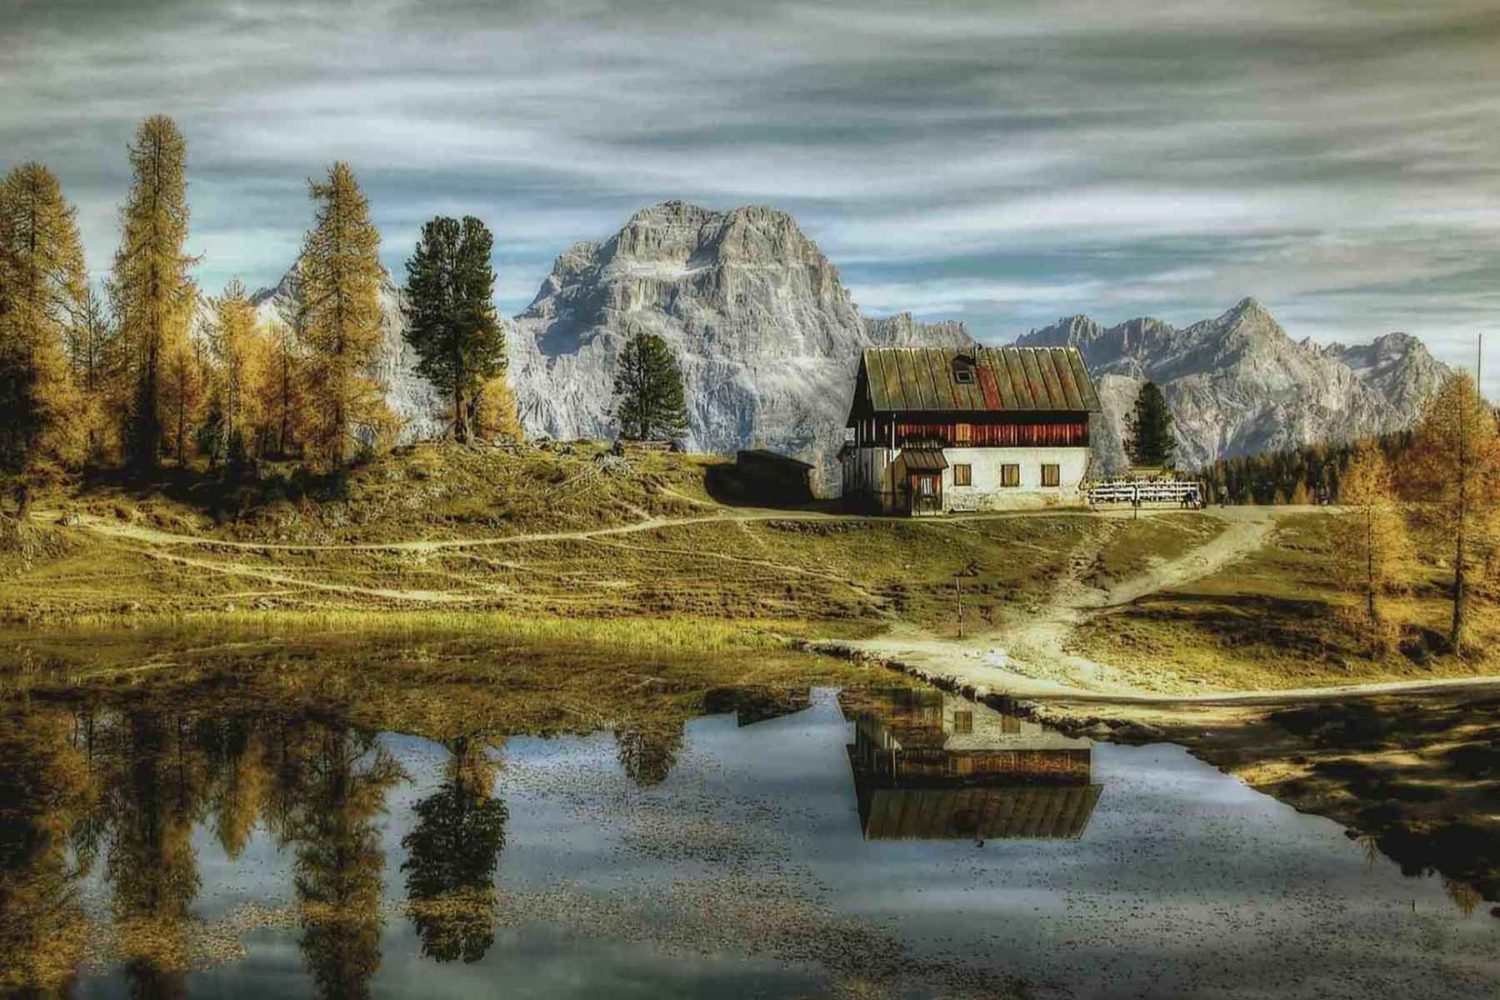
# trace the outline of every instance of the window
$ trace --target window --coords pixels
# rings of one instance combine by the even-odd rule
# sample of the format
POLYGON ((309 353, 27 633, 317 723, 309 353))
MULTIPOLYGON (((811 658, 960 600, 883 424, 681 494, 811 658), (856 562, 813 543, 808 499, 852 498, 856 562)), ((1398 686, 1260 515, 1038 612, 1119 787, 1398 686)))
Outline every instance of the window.
POLYGON ((1058 487, 1060 484, 1060 466, 1057 464, 1043 464, 1041 467, 1041 483, 1043 487, 1058 487))
POLYGON ((954 731, 958 734, 971 734, 973 731, 973 713, 970 709, 965 711, 955 711, 954 716, 954 731))
POLYGON ((1019 487, 1020 483, 1019 464, 1002 464, 1000 467, 1000 486, 1011 488, 1019 487))
POLYGON ((960 353, 953 358, 951 365, 953 380, 960 384, 973 384, 975 380, 974 369, 974 359, 971 355, 960 353))
POLYGON ((955 464, 953 467, 953 482, 956 487, 966 487, 972 485, 972 466, 969 464, 955 464))
POLYGON ((971 445, 973 436, 971 423, 955 423, 953 426, 953 444, 956 446, 966 446, 971 445))

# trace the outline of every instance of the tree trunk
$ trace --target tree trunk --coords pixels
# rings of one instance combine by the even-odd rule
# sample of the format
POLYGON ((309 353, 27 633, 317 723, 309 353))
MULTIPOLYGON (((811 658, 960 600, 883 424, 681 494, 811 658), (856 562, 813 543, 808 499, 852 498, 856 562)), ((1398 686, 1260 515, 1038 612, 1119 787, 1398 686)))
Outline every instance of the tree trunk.
POLYGON ((179 387, 179 403, 177 419, 176 440, 176 455, 179 468, 185 466, 185 402, 182 397, 183 388, 179 387))
POLYGON ((1453 613, 1450 634, 1450 643, 1455 654, 1460 653, 1463 629, 1465 625, 1466 599, 1465 558, 1465 541, 1463 529, 1461 527, 1457 538, 1453 593, 1453 613))

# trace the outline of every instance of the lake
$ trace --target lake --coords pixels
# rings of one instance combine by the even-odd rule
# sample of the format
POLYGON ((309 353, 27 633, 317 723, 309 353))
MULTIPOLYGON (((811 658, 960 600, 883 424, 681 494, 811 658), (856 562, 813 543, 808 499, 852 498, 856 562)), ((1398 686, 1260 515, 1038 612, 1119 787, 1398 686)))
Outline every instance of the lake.
POLYGON ((18 698, 6 706, 0 751, 6 890, 0 898, 0 964, 72 996, 969 997, 1474 997, 1498 995, 1500 920, 1440 877, 1406 877, 1374 848, 1331 821, 1301 814, 1169 745, 1127 747, 1075 739, 932 689, 868 686, 727 686, 708 689, 679 718, 647 713, 620 730, 449 731, 440 740, 370 727, 348 714, 266 685, 250 700, 202 690, 192 697, 156 698, 109 690, 91 698, 18 698))

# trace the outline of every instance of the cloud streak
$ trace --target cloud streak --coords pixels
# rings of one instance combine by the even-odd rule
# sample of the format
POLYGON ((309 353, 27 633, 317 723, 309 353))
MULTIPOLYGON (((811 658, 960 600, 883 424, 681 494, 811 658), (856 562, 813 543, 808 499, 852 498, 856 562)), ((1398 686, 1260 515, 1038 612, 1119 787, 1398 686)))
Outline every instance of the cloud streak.
POLYGON ((1500 258, 1500 8, 1492 3, 1195 2, 1191 3, 702 3, 248 2, 0 0, 0 169, 32 157, 52 164, 77 204, 93 269, 102 274, 117 239, 115 212, 128 179, 123 149, 137 120, 155 111, 176 115, 189 138, 194 251, 205 255, 198 276, 210 291, 237 275, 253 285, 273 283, 290 261, 310 216, 304 182, 336 158, 353 162, 385 235, 385 260, 398 274, 421 222, 434 213, 477 213, 497 229, 502 307, 518 311, 568 242, 607 237, 639 206, 674 196, 722 207, 757 201, 792 211, 841 268, 857 299, 873 310, 964 318, 985 338, 999 341, 1065 313, 1089 312, 1108 322, 1148 312, 1179 323, 1217 312, 1246 293, 1264 300, 1295 335, 1359 340, 1404 327, 1456 362, 1496 316, 1492 277, 1500 258))

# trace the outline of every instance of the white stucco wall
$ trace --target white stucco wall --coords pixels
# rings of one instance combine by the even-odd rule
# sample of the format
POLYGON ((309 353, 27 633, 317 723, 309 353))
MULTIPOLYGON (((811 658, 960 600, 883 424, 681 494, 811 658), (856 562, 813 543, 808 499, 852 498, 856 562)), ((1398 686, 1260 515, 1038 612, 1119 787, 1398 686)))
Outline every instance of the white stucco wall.
POLYGON ((1020 448, 946 448, 943 452, 950 466, 942 472, 945 509, 978 510, 1080 502, 1078 487, 1087 471, 1091 449, 1085 447, 1055 448, 1024 447, 1020 448), (1001 465, 1014 464, 1019 466, 1020 486, 1008 488, 1001 487, 1001 465), (972 470, 972 485, 967 487, 954 486, 953 465, 968 464, 972 470), (1059 465, 1059 486, 1042 487, 1042 464, 1059 465))
MULTIPOLYGON (((1019 447, 1015 448, 949 448, 942 450, 950 466, 942 472, 944 509, 951 510, 989 510, 1080 503, 1078 488, 1088 469, 1090 449, 1086 447, 1058 448, 1019 447), (1020 486, 1011 488, 1001 488, 1001 465, 1019 465, 1020 486), (972 471, 972 486, 954 486, 953 465, 970 464, 972 471), (1059 487, 1045 487, 1041 484, 1043 463, 1059 465, 1059 487)), ((892 495, 888 469, 893 461, 899 461, 900 449, 893 453, 887 448, 856 448, 847 453, 843 467, 845 496, 864 494, 891 504, 904 505, 904 481, 896 483, 897 494, 892 495)))

